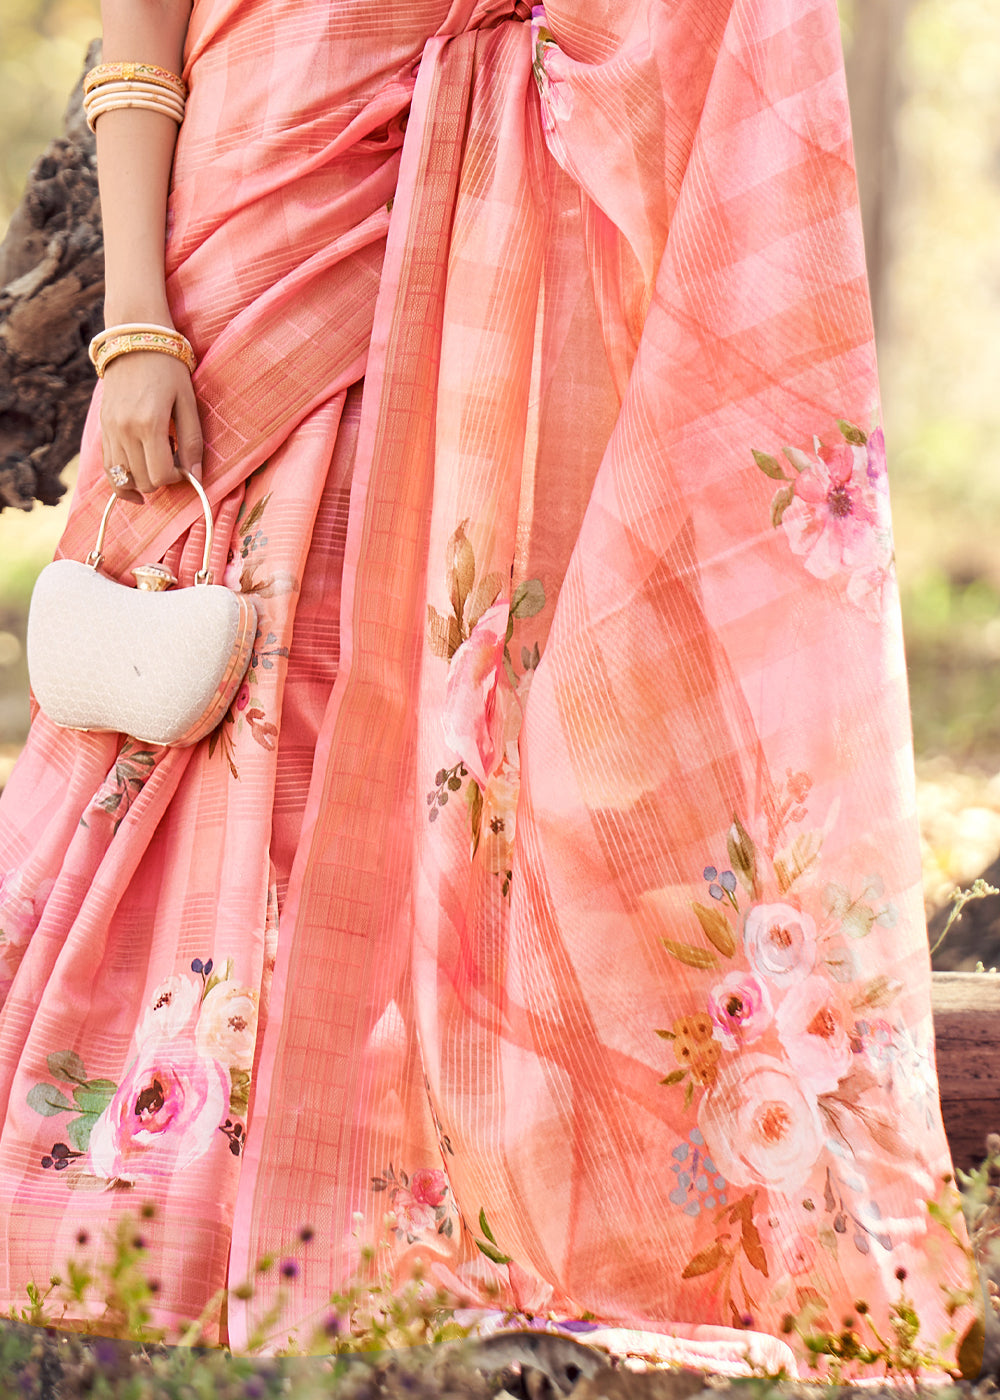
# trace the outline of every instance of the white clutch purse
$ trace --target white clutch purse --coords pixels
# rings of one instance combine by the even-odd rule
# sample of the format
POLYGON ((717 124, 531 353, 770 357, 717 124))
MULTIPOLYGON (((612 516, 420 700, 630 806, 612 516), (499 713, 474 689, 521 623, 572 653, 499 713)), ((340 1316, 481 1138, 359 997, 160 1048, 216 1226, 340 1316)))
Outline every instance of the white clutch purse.
POLYGON ((191 587, 173 590, 177 581, 162 564, 139 565, 133 572, 138 587, 128 587, 100 573, 107 523, 118 496, 112 495, 104 512, 95 546, 84 563, 69 559, 53 561, 38 576, 30 603, 26 645, 30 683, 41 710, 57 725, 74 729, 125 733, 151 745, 190 746, 215 729, 229 708, 250 662, 258 624, 254 600, 211 582, 209 563, 214 528, 210 504, 199 481, 185 473, 201 500, 207 522, 203 565, 191 587))

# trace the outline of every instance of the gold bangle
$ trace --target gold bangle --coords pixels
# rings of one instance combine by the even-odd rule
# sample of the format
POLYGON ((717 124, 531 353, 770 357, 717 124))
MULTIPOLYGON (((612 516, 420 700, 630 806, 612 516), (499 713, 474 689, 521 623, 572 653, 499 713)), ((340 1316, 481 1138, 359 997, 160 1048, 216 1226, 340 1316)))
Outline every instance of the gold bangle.
POLYGON ((180 76, 158 66, 137 62, 116 62, 97 65, 86 74, 84 81, 84 94, 89 95, 92 90, 106 83, 117 81, 131 82, 139 79, 173 91, 183 100, 187 95, 187 87, 180 76))
POLYGON ((92 358, 98 377, 103 379, 108 363, 124 354, 148 351, 168 354, 184 363, 190 373, 194 372, 196 361, 193 350, 186 338, 177 333, 172 334, 148 332, 114 335, 98 347, 92 358))
POLYGON ((114 324, 99 331, 91 340, 88 351, 90 361, 94 363, 95 356, 102 345, 110 339, 119 336, 146 333, 152 333, 177 339, 190 346, 190 342, 175 327, 158 323, 144 323, 135 322, 114 324))

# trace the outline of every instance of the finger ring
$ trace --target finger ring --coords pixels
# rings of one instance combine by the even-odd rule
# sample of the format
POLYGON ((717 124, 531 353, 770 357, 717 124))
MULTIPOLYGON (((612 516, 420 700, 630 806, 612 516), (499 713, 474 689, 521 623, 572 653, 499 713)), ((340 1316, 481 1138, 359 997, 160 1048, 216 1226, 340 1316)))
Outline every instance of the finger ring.
POLYGON ((116 488, 123 489, 127 487, 131 481, 131 474, 125 466, 121 465, 113 465, 109 470, 108 474, 112 483, 116 488))

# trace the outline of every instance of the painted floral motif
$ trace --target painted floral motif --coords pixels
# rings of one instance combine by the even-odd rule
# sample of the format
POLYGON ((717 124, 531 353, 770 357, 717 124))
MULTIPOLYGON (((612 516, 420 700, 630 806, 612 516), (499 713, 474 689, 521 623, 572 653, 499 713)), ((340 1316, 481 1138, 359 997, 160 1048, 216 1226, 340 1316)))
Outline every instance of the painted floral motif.
POLYGON ((90 1135, 90 1160, 96 1176, 131 1183, 141 1178, 172 1176, 203 1155, 213 1140, 225 1112, 229 1093, 229 1076, 222 1065, 201 1055, 192 1037, 188 1033, 168 1040, 154 1040, 145 1045, 132 1063, 104 1113, 98 1119, 90 1135))
POLYGON ((453 655, 449 669, 442 723, 448 748, 459 755, 480 788, 484 789, 497 764, 502 745, 507 694, 510 688, 503 666, 509 608, 509 600, 501 600, 486 610, 453 655))
MULTIPOLYGON (((89 805, 88 811, 105 813, 113 818, 113 833, 117 833, 122 822, 151 775, 158 760, 165 751, 161 748, 152 747, 128 736, 123 743, 110 774, 89 805)), ((88 826, 87 820, 81 816, 81 825, 88 826)))
POLYGON ((883 1017, 871 1020, 859 1018, 853 1026, 852 1048, 857 1055, 864 1056, 865 1062, 876 1075, 885 1079, 902 1103, 914 1102, 921 1108, 923 1121, 929 1130, 933 1127, 939 1115, 939 1096, 932 1053, 931 1034, 929 1029, 921 1035, 905 1025, 892 1022, 883 1017))
POLYGON ((710 1086, 715 1083, 722 1050, 719 1041, 714 1038, 712 1018, 704 1013, 697 1013, 691 1016, 684 1016, 677 1019, 670 1030, 661 1030, 656 1032, 663 1038, 673 1041, 674 1054, 681 1068, 672 1072, 663 1082, 672 1084, 687 1080, 686 1106, 690 1104, 694 1084, 710 1086))
POLYGON ((27 1094, 27 1107, 47 1118, 68 1112, 75 1115, 65 1123, 64 1130, 69 1142, 57 1142, 40 1161, 43 1168, 67 1173, 67 1184, 75 1186, 82 1184, 105 1185, 91 1174, 87 1182, 81 1184, 79 1169, 69 1173, 70 1166, 87 1155, 92 1131, 119 1087, 110 1079, 89 1077, 82 1060, 74 1051, 51 1053, 47 1058, 47 1068, 54 1083, 38 1083, 27 1094))
POLYGON ((546 65, 547 59, 558 52, 554 37, 545 24, 545 14, 543 6, 535 6, 532 12, 533 57, 532 70, 539 92, 543 126, 548 135, 552 134, 558 121, 565 120, 573 114, 573 92, 566 82, 558 80, 546 65))
POLYGON ((690 1130, 686 1141, 679 1143, 672 1151, 671 1172, 677 1176, 677 1184, 669 1194, 670 1201, 683 1209, 684 1214, 695 1217, 703 1210, 712 1211, 719 1205, 727 1205, 727 1181, 705 1149, 705 1139, 699 1127, 690 1130))
POLYGON ((246 989, 220 983, 205 994, 196 1028, 196 1042, 201 1053, 222 1063, 231 1074, 248 1074, 252 1063, 257 1023, 257 994, 246 989))
POLYGON ((760 1233, 754 1218, 758 1192, 754 1191, 720 1205, 712 1214, 715 1236, 712 1242, 693 1256, 682 1271, 681 1278, 692 1279, 715 1273, 720 1296, 728 1306, 732 1324, 736 1327, 752 1327, 755 1290, 759 1285, 750 1277, 749 1284, 742 1268, 745 1264, 766 1278, 770 1277, 768 1263, 760 1233))
POLYGON ((296 591, 298 584, 293 575, 279 572, 266 574, 268 537, 264 534, 261 524, 272 494, 268 492, 251 507, 245 502, 237 520, 236 531, 239 538, 239 553, 230 548, 223 584, 234 592, 253 593, 258 600, 296 591))
POLYGON ((776 903, 755 905, 747 910, 743 931, 744 944, 752 966, 773 984, 780 987, 801 981, 812 971, 817 955, 815 922, 808 914, 790 904, 776 903))
POLYGON ((475 554, 462 522, 448 539, 447 581, 451 612, 446 615, 428 605, 427 640, 432 652, 449 663, 442 720, 445 741, 459 762, 436 771, 433 788, 427 792, 428 819, 433 823, 464 784, 471 831, 471 850, 501 882, 501 895, 509 896, 520 772, 517 742, 525 703, 533 675, 541 659, 538 644, 520 646, 521 675, 515 668, 511 646, 516 621, 533 617, 545 607, 545 591, 537 578, 520 583, 509 599, 501 597, 505 582, 499 573, 477 576, 475 554))
POLYGON ((278 635, 272 631, 264 632, 263 627, 258 625, 249 668, 242 684, 222 723, 209 738, 209 755, 213 755, 217 748, 225 759, 234 779, 239 779, 239 772, 235 760, 235 736, 246 729, 260 746, 268 751, 274 751, 277 741, 277 725, 267 718, 263 705, 254 699, 254 691, 259 679, 259 670, 271 671, 279 658, 288 658, 288 647, 278 646, 278 635))
POLYGON ((278 633, 267 626, 262 601, 296 591, 299 583, 293 575, 281 572, 267 573, 267 548, 269 541, 261 525, 271 496, 268 492, 252 506, 245 502, 236 526, 240 544, 238 553, 231 549, 222 582, 235 592, 252 593, 257 601, 259 623, 247 674, 223 722, 209 738, 209 755, 218 751, 225 759, 234 779, 240 779, 235 757, 235 736, 246 730, 264 750, 274 751, 277 741, 277 727, 255 694, 261 671, 272 671, 279 659, 288 659, 288 648, 280 645, 278 633))
POLYGON ((218 972, 210 960, 194 959, 191 974, 172 974, 156 988, 135 1034, 137 1053, 119 1084, 109 1079, 88 1077, 82 1061, 74 1051, 49 1054, 46 1065, 55 1083, 38 1083, 28 1092, 28 1107, 47 1117, 74 1112, 64 1129, 69 1142, 57 1142, 41 1161, 42 1168, 66 1173, 67 1185, 92 1189, 173 1175, 204 1154, 221 1131, 233 1156, 241 1154, 246 1134, 241 1119, 246 1117, 257 1019, 257 994, 232 983, 232 959, 218 972))
POLYGON ((734 1044, 751 1044, 766 1032, 773 1019, 772 1001, 765 981, 751 972, 736 971, 728 974, 710 990, 708 1001, 709 1014, 721 1034, 722 1043, 732 1048, 734 1044))
POLYGON ((46 880, 29 894, 28 887, 19 871, 11 871, 6 874, 0 873, 0 1008, 5 1001, 54 883, 51 878, 46 880))
POLYGON ((738 1186, 763 1185, 790 1193, 804 1184, 822 1149, 825 1135, 815 1095, 802 1085, 793 1064, 764 1053, 727 1060, 712 1093, 702 1100, 698 1122, 724 1177, 738 1186))
POLYGON ((386 1171, 371 1180, 372 1191, 389 1193, 389 1203, 395 1222, 392 1228, 397 1238, 412 1244, 419 1238, 431 1235, 453 1236, 455 1214, 446 1175, 441 1169, 417 1168, 409 1175, 402 1170, 397 1174, 391 1162, 386 1171))
POLYGON ((893 576, 893 547, 889 520, 884 436, 881 427, 869 434, 845 420, 838 421, 841 441, 829 445, 814 437, 811 453, 790 445, 782 450, 795 475, 789 477, 778 458, 759 450, 752 453, 759 469, 781 484, 773 499, 771 515, 774 527, 783 529, 792 553, 801 557, 808 572, 820 579, 842 579, 848 599, 874 621, 881 616, 884 589, 893 576))
POLYGON ((928 1055, 922 1080, 912 1040, 886 1011, 902 989, 883 974, 857 985, 857 964, 852 948, 877 929, 890 930, 899 918, 876 874, 856 884, 820 879, 824 839, 836 813, 820 828, 807 828, 811 777, 789 770, 753 833, 737 814, 727 832, 725 865, 716 860, 702 868, 708 898, 692 901, 691 934, 680 938, 661 891, 649 891, 641 903, 648 916, 662 920, 660 942, 671 958, 705 980, 692 983, 692 1000, 671 1026, 656 1033, 671 1045, 674 1062, 661 1083, 683 1091, 683 1107, 695 1117, 687 1139, 672 1150, 678 1183, 669 1197, 710 1235, 687 1266, 685 1278, 717 1273, 721 1293, 735 1320, 753 1290, 743 1266, 769 1277, 775 1269, 810 1268, 804 1261, 815 1246, 837 1257, 841 1248, 893 1250, 894 1242, 866 1180, 864 1165, 872 1154, 910 1160, 913 1153, 885 1102, 886 1093, 923 1103, 919 1087, 903 1088, 902 1078, 935 1087, 928 1055), (731 1227, 738 1222, 741 1243, 735 1246, 731 1227))
POLYGON ((191 1020, 201 1000, 203 989, 193 978, 182 975, 172 975, 159 985, 153 995, 150 1005, 145 1009, 136 1034, 137 1045, 143 1046, 152 1041, 172 1038, 180 1034, 191 1020))
POLYGON ((814 976, 790 989, 781 1002, 775 1019, 776 1029, 790 1063, 794 1065, 801 1080, 810 1090, 818 1094, 833 1092, 851 1069, 853 1052, 847 1025, 850 1013, 843 1006, 837 984, 822 976, 814 976))

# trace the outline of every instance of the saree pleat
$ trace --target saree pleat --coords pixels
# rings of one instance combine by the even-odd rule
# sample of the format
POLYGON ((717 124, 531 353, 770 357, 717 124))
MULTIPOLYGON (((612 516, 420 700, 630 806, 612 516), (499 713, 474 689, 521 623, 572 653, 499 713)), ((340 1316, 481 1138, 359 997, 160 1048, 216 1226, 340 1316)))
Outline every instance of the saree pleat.
MULTIPOLYGON (((261 622, 249 675, 219 731, 192 750, 162 752, 116 736, 62 734, 40 714, 0 806, 0 926, 8 995, 0 1019, 4 1300, 62 1267, 84 1219, 92 1235, 150 1200, 147 1243, 164 1323, 210 1312, 224 1340, 245 1348, 273 1306, 272 1342, 321 1324, 330 1298, 373 1256, 392 1279, 421 1269, 471 1304, 640 1331, 646 1351, 732 1370, 747 1351, 774 1368, 806 1354, 785 1315, 835 1329, 860 1298, 884 1334, 900 1271, 941 1365, 976 1324, 978 1289, 954 1192, 936 1090, 906 692, 869 309, 835 6, 828 0, 522 5, 465 1, 409 7, 197 0, 186 51, 191 100, 178 146, 167 249, 171 306, 198 351, 207 489, 218 513, 215 574, 257 599, 261 622), (294 1251, 296 1268, 256 1276, 252 1296, 211 1304, 219 1289, 294 1251)), ((187 578, 202 549, 197 504, 178 488, 123 516, 107 557, 116 577, 142 558, 164 557, 187 578)), ((95 402, 63 554, 88 550, 104 498, 95 402)))

